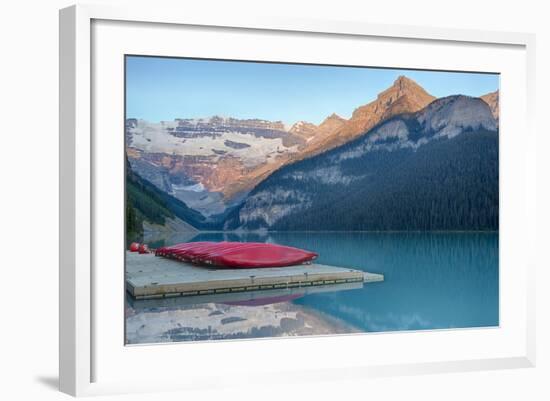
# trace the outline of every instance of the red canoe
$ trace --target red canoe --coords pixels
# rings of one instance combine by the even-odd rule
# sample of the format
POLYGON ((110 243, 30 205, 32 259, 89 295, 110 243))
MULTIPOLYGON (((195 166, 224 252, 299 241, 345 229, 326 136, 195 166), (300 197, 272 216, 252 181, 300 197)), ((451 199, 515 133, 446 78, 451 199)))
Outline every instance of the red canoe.
POLYGON ((245 243, 237 242, 227 242, 199 242, 179 244, 167 247, 158 248, 155 253, 158 256, 162 256, 193 263, 229 268, 247 268, 278 267, 295 265, 309 262, 313 260, 318 256, 316 253, 292 247, 272 244, 249 242, 245 243))
POLYGON ((197 249, 202 246, 209 244, 211 242, 193 242, 191 243, 185 243, 177 244, 172 246, 159 248, 155 251, 156 256, 165 256, 185 260, 186 257, 194 248, 197 249))
POLYGON ((145 254, 150 253, 150 252, 149 248, 147 244, 140 244, 138 248, 138 253, 141 254, 145 254))

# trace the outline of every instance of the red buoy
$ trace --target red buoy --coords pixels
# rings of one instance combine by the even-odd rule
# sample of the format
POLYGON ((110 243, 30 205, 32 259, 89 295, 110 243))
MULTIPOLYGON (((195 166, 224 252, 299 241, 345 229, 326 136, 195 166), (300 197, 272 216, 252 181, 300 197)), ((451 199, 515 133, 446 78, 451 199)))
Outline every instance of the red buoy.
POLYGON ((139 251, 140 243, 134 242, 132 244, 131 242, 130 249, 129 247, 130 252, 137 252, 139 251))
POLYGON ((147 244, 141 244, 138 249, 139 254, 146 254, 150 252, 147 244))

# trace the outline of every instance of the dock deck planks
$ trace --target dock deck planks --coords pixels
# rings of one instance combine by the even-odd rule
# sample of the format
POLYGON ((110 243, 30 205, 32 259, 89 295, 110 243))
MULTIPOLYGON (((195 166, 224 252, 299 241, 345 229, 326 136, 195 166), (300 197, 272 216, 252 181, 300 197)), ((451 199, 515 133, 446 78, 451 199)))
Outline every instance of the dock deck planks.
POLYGON ((270 268, 252 269, 217 269, 204 267, 172 260, 150 254, 142 255, 126 252, 126 289, 135 299, 145 299, 219 294, 228 293, 314 286, 383 281, 383 275, 365 272, 353 269, 317 264, 270 268))

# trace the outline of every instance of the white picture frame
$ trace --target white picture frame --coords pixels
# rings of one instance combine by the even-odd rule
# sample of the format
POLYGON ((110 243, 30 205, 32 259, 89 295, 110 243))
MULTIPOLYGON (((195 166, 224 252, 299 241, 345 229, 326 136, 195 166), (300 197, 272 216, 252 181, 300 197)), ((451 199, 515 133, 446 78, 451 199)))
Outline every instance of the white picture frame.
MULTIPOLYGON (((275 377, 281 380, 323 380, 344 377, 357 379, 372 376, 535 366, 534 280, 535 258, 531 259, 535 228, 535 135, 532 127, 534 107, 534 34, 492 32, 346 22, 247 17, 236 19, 213 15, 187 15, 184 8, 173 10, 146 8, 114 8, 106 6, 79 5, 60 10, 60 390, 74 396, 139 391, 207 388, 214 379, 218 385, 244 385, 252 376, 259 383, 268 383, 275 377), (108 218, 97 194, 104 192, 101 185, 117 185, 117 173, 109 183, 96 179, 122 160, 94 138, 94 128, 102 123, 95 121, 102 113, 96 105, 102 89, 91 84, 94 74, 103 74, 103 64, 94 58, 99 54, 104 61, 112 54, 123 52, 128 38, 122 32, 132 30, 132 36, 149 27, 150 43, 141 43, 143 51, 154 54, 155 40, 167 34, 166 29, 185 31, 186 27, 201 31, 238 34, 246 41, 246 35, 262 34, 269 40, 277 41, 277 35, 304 37, 308 40, 380 40, 435 45, 444 54, 446 46, 453 46, 455 52, 470 48, 482 53, 488 48, 502 49, 504 59, 494 57, 492 66, 510 56, 511 61, 501 94, 503 137, 501 148, 505 157, 513 148, 515 159, 501 158, 501 182, 505 191, 501 203, 501 259, 515 268, 501 278, 501 312, 505 321, 499 329, 376 334, 339 337, 258 340, 195 344, 161 345, 125 348, 122 339, 110 342, 106 327, 116 324, 115 315, 105 316, 105 302, 98 302, 94 295, 100 287, 104 293, 104 300, 116 300, 115 292, 124 290, 97 269, 97 264, 110 255, 96 250, 98 230, 103 229, 102 219, 108 218), (198 357, 221 355, 234 359, 243 354, 273 357, 269 368, 256 359, 254 369, 236 366, 234 371, 251 373, 245 380, 230 375, 220 379, 219 371, 207 373, 198 357), (185 376, 148 373, 141 377, 120 373, 122 364, 130 365, 165 362, 170 368, 169 355, 185 355, 186 359, 197 362, 195 369, 186 371, 185 376), (458 344, 453 354, 422 358, 415 353, 392 356, 383 350, 391 345, 397 354, 401 343, 406 347, 444 347, 449 341, 458 344), (334 350, 343 348, 344 341, 347 347, 363 346, 368 342, 382 351, 367 362, 357 358, 339 358, 334 350), (303 356, 295 370, 285 370, 277 357, 289 352, 303 356), (523 144, 506 134, 507 126, 522 130, 523 144), (321 346, 326 350, 330 364, 314 358, 321 346), (520 229, 522 238, 517 238, 510 227, 520 229), (106 37, 111 47, 101 54, 106 37), (518 239, 512 250, 504 246, 518 239), (518 99, 509 96, 513 89, 518 99)), ((107 71, 108 80, 121 80, 107 71)), ((123 186, 114 199, 122 199, 123 186)), ((228 46, 225 55, 237 51, 228 46)), ((453 61, 441 61, 441 69, 453 61)), ((120 277, 115 280, 122 280, 123 268, 120 264, 120 277)), ((257 52, 257 59, 268 57, 257 52)), ((203 47, 211 44, 205 37, 203 47)), ((116 118, 109 125, 116 128, 116 118)))

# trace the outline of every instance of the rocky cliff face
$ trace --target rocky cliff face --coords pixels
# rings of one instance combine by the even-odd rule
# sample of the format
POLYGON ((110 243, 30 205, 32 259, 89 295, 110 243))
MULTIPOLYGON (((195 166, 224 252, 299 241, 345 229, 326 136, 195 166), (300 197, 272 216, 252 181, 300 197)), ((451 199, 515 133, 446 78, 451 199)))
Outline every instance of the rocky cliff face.
POLYGON ((458 95, 439 99, 428 106, 417 115, 417 120, 422 126, 424 131, 435 133, 436 138, 445 136, 450 138, 466 130, 473 130, 484 129, 492 131, 496 131, 497 127, 495 120, 490 109, 481 99, 458 95))
POLYGON ((485 95, 481 96, 481 99, 486 102, 489 106, 494 117, 498 125, 499 119, 499 90, 497 90, 497 91, 489 93, 485 95))
POLYGON ((398 115, 379 123, 365 134, 335 149, 280 169, 252 191, 241 206, 227 221, 226 228, 299 230, 320 229, 341 230, 354 229, 492 229, 498 222, 498 141, 497 126, 488 105, 480 99, 463 96, 452 96, 434 101, 418 112, 398 115))

